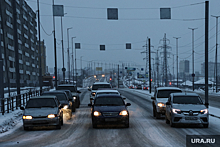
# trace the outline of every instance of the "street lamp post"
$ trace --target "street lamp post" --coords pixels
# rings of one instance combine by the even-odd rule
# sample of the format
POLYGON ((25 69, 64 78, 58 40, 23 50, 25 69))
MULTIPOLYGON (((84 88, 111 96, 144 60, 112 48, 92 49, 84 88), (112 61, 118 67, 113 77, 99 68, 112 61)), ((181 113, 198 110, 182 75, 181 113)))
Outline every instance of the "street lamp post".
POLYGON ((61 27, 62 41, 61 39, 62 45, 62 52, 63 66, 62 70, 63 72, 63 80, 65 83, 65 72, 66 70, 64 64, 64 50, 63 37, 63 29, 62 16, 61 17, 61 27))
POLYGON ((176 39, 176 56, 177 60, 176 58, 177 62, 177 88, 178 86, 178 39, 182 37, 172 37, 176 39))
POLYGON ((70 59, 69 55, 70 57, 69 52, 69 29, 72 29, 72 26, 71 28, 67 28, 67 32, 68 44, 68 51, 67 49, 68 53, 68 63, 69 77, 69 82, 70 80, 70 59))
POLYGON ((218 55, 217 55, 218 41, 218 17, 220 17, 220 16, 215 16, 211 15, 211 16, 216 18, 216 47, 215 60, 215 74, 216 78, 215 76, 216 80, 216 94, 218 91, 218 73, 217 68, 218 70, 217 66, 218 62, 217 64, 217 59, 218 55))
POLYGON ((192 80, 193 86, 192 84, 193 90, 194 92, 194 76, 195 78, 194 69, 194 30, 198 28, 188 28, 192 30, 192 80))
POLYGON ((80 57, 81 65, 81 83, 83 79, 83 75, 82 64, 82 58, 83 56, 80 57))
POLYGON ((74 55, 73 50, 73 39, 77 37, 72 37, 72 67, 73 81, 73 85, 74 83, 74 58, 73 53, 74 55))

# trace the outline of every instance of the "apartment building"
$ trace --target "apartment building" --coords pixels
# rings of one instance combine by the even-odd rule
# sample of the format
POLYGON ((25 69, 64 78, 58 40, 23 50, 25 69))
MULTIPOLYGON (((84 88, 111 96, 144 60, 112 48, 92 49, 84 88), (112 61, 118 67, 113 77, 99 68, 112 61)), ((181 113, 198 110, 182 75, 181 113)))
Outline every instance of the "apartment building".
MULTIPOLYGON (((16 0, 17 25, 18 45, 19 62, 20 84, 22 86, 34 86, 39 84, 38 80, 39 72, 39 66, 37 42, 37 30, 36 13, 32 10, 30 6, 28 6, 25 0, 16 0)), ((1 38, 1 44, 2 56, 4 61, 3 65, 4 79, 4 87, 8 86, 7 73, 9 78, 10 86, 15 88, 16 84, 15 59, 15 47, 13 33, 14 33, 13 24, 13 13, 12 4, 13 0, 0 0, 1 6, 0 20, 1 38)))

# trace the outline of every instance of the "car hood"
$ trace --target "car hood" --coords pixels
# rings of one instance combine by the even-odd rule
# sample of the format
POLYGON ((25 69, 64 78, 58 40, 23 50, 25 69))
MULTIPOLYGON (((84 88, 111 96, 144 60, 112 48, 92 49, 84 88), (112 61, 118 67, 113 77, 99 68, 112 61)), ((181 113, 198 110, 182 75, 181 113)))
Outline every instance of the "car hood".
POLYGON ((124 106, 94 106, 94 111, 105 112, 119 112, 123 110, 126 110, 126 107, 124 106))
POLYGON ((157 102, 161 102, 165 104, 168 100, 168 98, 157 98, 157 102))
POLYGON ((189 111, 190 110, 195 111, 199 111, 205 109, 206 109, 205 105, 200 105, 196 104, 198 105, 194 104, 173 104, 172 107, 178 109, 180 109, 182 111, 189 111))
POLYGON ((41 116, 46 116, 50 114, 57 114, 58 110, 57 106, 56 108, 28 108, 24 110, 24 115, 30 115, 34 117, 41 116))

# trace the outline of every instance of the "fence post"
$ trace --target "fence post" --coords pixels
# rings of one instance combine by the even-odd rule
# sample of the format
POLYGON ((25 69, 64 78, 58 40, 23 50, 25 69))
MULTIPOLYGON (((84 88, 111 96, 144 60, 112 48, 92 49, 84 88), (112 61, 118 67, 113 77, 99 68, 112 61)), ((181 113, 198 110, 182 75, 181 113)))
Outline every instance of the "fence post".
POLYGON ((25 94, 21 94, 23 95, 23 108, 25 105, 25 94))
POLYGON ((2 103, 2 115, 4 115, 5 111, 5 109, 4 98, 1 99, 2 103))
POLYGON ((5 99, 7 100, 7 113, 9 113, 9 102, 10 98, 5 99))
POLYGON ((18 109, 18 94, 16 97, 16 109, 18 109))
POLYGON ((12 111, 14 111, 14 96, 12 96, 12 111))

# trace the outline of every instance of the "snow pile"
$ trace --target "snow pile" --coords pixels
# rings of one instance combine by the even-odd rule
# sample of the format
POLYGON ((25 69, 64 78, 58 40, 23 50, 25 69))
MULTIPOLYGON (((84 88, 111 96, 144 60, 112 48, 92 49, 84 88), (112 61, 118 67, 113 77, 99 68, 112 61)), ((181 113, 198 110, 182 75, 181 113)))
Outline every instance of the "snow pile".
POLYGON ((6 115, 1 115, 0 118, 1 118, 0 121, 0 134, 6 132, 11 129, 18 123, 22 120, 22 111, 20 110, 16 110, 16 111, 9 113, 4 114, 6 115))

